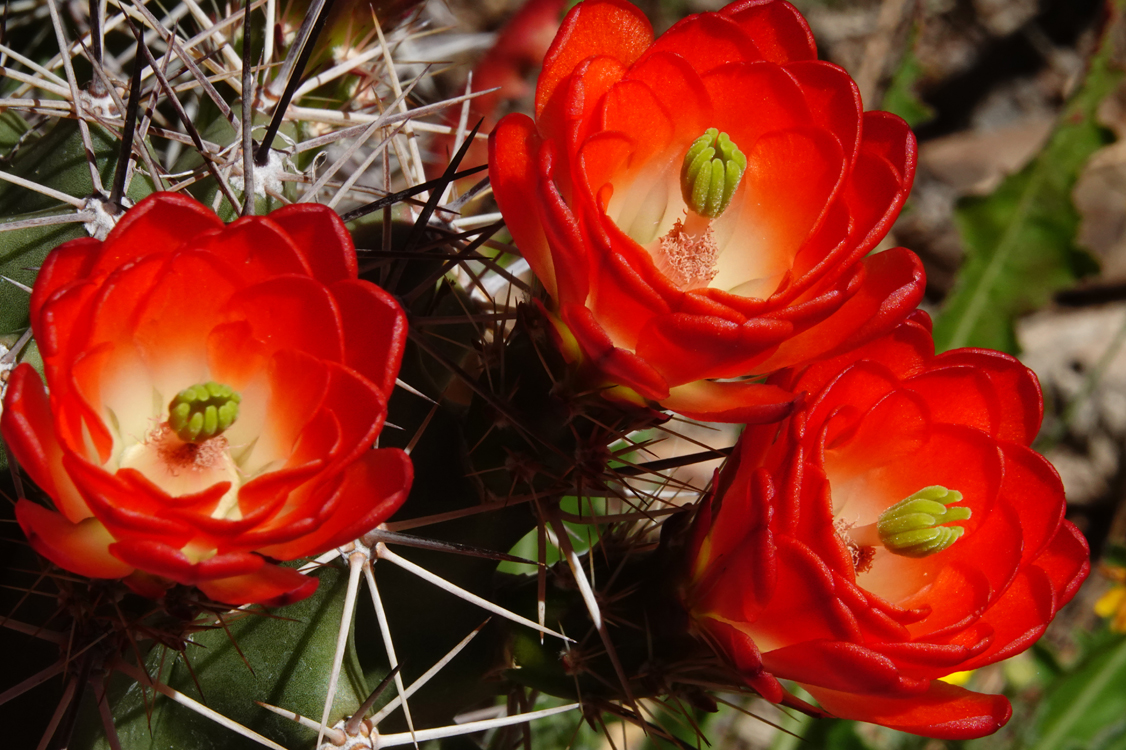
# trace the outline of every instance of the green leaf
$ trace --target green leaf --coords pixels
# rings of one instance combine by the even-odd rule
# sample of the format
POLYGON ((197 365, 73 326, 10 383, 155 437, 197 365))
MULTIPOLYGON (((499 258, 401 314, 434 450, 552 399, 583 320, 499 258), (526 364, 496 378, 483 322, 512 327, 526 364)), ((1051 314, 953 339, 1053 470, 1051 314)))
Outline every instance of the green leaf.
POLYGON ((955 286, 934 323, 934 337, 938 351, 965 346, 987 347, 1015 353, 1018 348, 1013 327, 1015 318, 1046 305, 1054 292, 1075 282, 1079 277, 1096 270, 1095 262, 1074 243, 1080 217, 1071 200, 1071 192, 1082 169, 1094 152, 1108 143, 1108 135, 1095 121, 1096 109, 1123 77, 1112 51, 1115 34, 1106 33, 1081 88, 1066 107, 1048 143, 1034 161, 1018 173, 1007 178, 990 197, 963 199, 955 215, 965 251, 965 260, 955 286))
POLYGON ((1126 742, 1126 638, 1120 637, 1107 647, 1090 655, 1078 668, 1070 672, 1052 687, 1039 707, 1030 732, 1030 750, 1075 750, 1090 748, 1122 748, 1126 742))
POLYGON ((923 77, 923 69, 914 51, 918 28, 917 23, 912 29, 911 34, 906 46, 906 51, 885 92, 880 108, 902 117, 910 126, 916 127, 932 119, 935 113, 933 108, 920 99, 917 92, 918 81, 923 77))

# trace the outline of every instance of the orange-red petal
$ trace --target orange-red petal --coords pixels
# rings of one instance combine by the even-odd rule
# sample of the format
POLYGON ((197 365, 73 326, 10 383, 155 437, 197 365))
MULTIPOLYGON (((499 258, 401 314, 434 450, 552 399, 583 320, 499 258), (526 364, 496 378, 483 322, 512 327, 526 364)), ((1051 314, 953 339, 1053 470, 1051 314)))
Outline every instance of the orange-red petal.
POLYGON ((1011 705, 1004 696, 979 694, 935 679, 925 694, 902 697, 835 691, 808 684, 804 685, 822 707, 837 717, 876 723, 903 731, 928 737, 953 740, 978 738, 992 733, 1007 723, 1012 713, 1011 705))
POLYGON ((19 499, 16 505, 16 517, 31 545, 37 552, 61 567, 79 574, 94 578, 117 578, 130 574, 134 568, 111 555, 108 548, 115 540, 97 518, 86 518, 75 524, 67 520, 61 515, 26 499, 19 499))

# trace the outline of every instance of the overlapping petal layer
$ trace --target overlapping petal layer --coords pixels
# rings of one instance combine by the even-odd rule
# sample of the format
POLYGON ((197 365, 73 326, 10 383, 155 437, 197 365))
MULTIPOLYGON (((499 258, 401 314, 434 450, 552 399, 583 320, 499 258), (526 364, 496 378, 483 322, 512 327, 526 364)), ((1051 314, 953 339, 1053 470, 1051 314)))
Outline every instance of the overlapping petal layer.
POLYGON ((778 0, 747 0, 681 21, 656 40, 644 15, 623 0, 588 0, 570 11, 547 55, 537 88, 535 120, 514 113, 500 122, 490 138, 490 177, 496 199, 515 241, 550 296, 557 321, 577 340, 586 372, 618 394, 632 394, 699 418, 742 422, 772 419, 791 405, 794 392, 756 389, 755 377, 838 353, 890 330, 921 298, 924 276, 917 258, 901 248, 864 259, 886 233, 909 192, 915 165, 915 141, 903 121, 885 113, 863 111, 855 84, 842 69, 818 60, 809 29, 794 7, 778 0), (686 204, 681 191, 681 164, 690 145, 710 127, 725 132, 747 158, 746 171, 729 207, 719 217, 705 221, 686 204), (705 381, 711 386, 682 391, 677 390, 705 381))
POLYGON ((310 594, 316 582, 273 562, 321 553, 363 534, 387 518, 405 498, 413 475, 409 460, 399 449, 372 449, 401 360, 406 332, 405 316, 395 301, 378 287, 357 279, 356 255, 347 231, 333 210, 314 204, 291 205, 266 217, 247 217, 227 226, 202 205, 180 194, 156 194, 131 209, 103 242, 85 239, 61 245, 44 263, 31 298, 32 325, 44 359, 48 388, 27 364, 13 371, 0 427, 16 459, 54 503, 55 511, 24 499, 17 504, 17 517, 36 550, 61 566, 91 577, 125 577, 148 594, 160 592, 160 580, 197 586, 214 598, 230 604, 291 602, 310 594), (202 443, 182 442, 168 427, 170 400, 185 388, 214 380, 240 393, 239 417, 223 435, 202 443))
POLYGON ((1083 536, 1064 517, 1064 488, 1051 465, 1028 447, 1040 426, 1042 402, 1036 376, 1012 357, 985 350, 957 350, 935 356, 926 314, 916 313, 891 333, 838 357, 778 373, 768 384, 807 395, 806 402, 780 425, 749 427, 719 480, 715 500, 701 509, 694 534, 684 601, 698 624, 757 686, 766 675, 798 681, 831 713, 943 739, 987 735, 1008 720, 1010 709, 1004 697, 979 695, 938 681, 942 676, 996 662, 1028 647, 1075 592, 1090 568, 1083 536), (970 513, 956 524, 965 532, 952 545, 922 557, 910 557, 874 532, 888 508, 934 485, 962 493, 956 504, 970 513))

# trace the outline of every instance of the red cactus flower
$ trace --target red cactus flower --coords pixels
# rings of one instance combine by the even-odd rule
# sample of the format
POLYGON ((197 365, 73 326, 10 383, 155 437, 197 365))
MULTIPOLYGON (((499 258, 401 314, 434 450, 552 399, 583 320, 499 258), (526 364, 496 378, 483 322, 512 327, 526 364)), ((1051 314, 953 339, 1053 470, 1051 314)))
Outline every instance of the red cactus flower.
POLYGON ((409 459, 398 449, 370 450, 382 426, 407 334, 404 314, 390 295, 357 277, 356 252, 337 214, 321 205, 301 204, 225 226, 210 210, 181 194, 154 194, 128 212, 104 241, 81 239, 64 244, 47 256, 29 302, 32 326, 43 356, 48 389, 28 364, 12 372, 0 426, 12 455, 53 502, 55 511, 24 498, 16 506, 17 518, 35 550, 63 568, 92 578, 125 578, 137 590, 156 596, 170 581, 195 586, 214 599, 231 604, 292 602, 313 592, 317 581, 270 562, 317 554, 350 541, 385 520, 404 500, 413 475, 409 459))
POLYGON ((516 243, 550 296, 561 341, 616 397, 654 401, 688 416, 725 421, 760 421, 783 416, 793 396, 778 387, 754 382, 753 377, 846 350, 891 329, 922 298, 923 276, 917 257, 901 248, 865 257, 884 236, 910 190, 915 164, 915 141, 903 120, 886 113, 863 111, 857 88, 843 69, 818 60, 810 31, 794 7, 778 0, 743 0, 714 13, 691 16, 654 41, 649 21, 624 0, 587 0, 570 11, 545 59, 536 94, 535 119, 512 114, 500 122, 490 138, 490 175, 495 197, 516 243))
POLYGON ((800 682, 830 714, 939 738, 978 738, 1007 722, 1012 710, 1004 696, 978 694, 938 680, 943 676, 996 662, 1030 647, 1062 605, 1071 598, 1089 571, 1087 544, 1077 529, 1063 518, 1066 498, 1053 466, 1028 447, 1041 425, 1042 403, 1037 378, 1014 358, 993 351, 961 349, 934 356, 928 317, 919 312, 892 333, 840 358, 778 375, 773 382, 786 389, 809 392, 809 400, 781 425, 749 428, 718 482, 715 501, 700 508, 684 599, 699 629, 727 654, 751 684, 775 701, 787 699, 776 677, 800 682))

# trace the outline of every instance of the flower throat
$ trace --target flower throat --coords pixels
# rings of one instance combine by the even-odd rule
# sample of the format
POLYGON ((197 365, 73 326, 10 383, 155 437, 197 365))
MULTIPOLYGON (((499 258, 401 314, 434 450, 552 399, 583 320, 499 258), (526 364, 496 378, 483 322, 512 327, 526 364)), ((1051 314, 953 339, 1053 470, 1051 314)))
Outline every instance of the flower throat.
POLYGON ((710 127, 706 132, 694 141, 683 158, 680 180, 681 193, 688 210, 684 219, 678 219, 666 236, 660 237, 658 265, 679 286, 686 289, 706 287, 718 273, 717 265, 719 252, 710 223, 728 208, 741 182, 747 166, 747 159, 726 133, 710 127))

